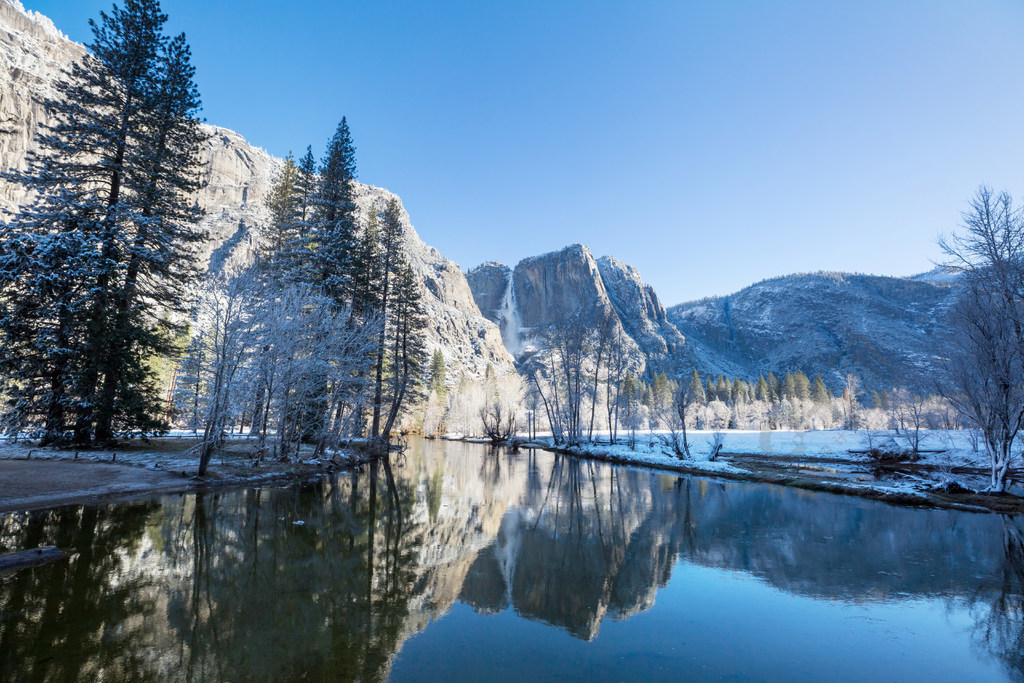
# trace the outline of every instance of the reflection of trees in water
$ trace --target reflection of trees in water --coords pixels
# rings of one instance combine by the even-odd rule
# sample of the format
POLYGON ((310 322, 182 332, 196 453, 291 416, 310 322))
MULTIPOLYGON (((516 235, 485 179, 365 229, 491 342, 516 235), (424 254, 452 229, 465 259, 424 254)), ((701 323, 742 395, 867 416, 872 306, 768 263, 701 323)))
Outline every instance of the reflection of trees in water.
POLYGON ((460 597, 486 614, 513 605, 520 615, 563 627, 578 637, 592 638, 605 615, 626 616, 651 603, 656 588, 667 582, 676 553, 674 536, 670 531, 676 516, 667 513, 675 502, 651 489, 660 481, 647 473, 630 469, 609 468, 593 462, 566 457, 553 457, 540 464, 534 455, 527 458, 524 505, 509 512, 493 544, 478 555, 465 580, 460 597))
POLYGON ((5 678, 90 679, 101 673, 120 680, 234 680, 309 677, 315 679, 386 678, 391 657, 401 642, 416 571, 418 530, 407 521, 416 494, 407 482, 397 482, 387 462, 361 473, 309 486, 301 496, 286 490, 223 492, 180 497, 176 503, 64 509, 32 516, 26 525, 8 517, 4 545, 25 547, 47 542, 79 550, 75 560, 19 573, 0 589, 0 670, 5 678))
POLYGON ((818 598, 901 599, 906 596, 972 596, 977 641, 1021 675, 1024 649, 1024 553, 1020 525, 1014 520, 944 511, 902 509, 866 501, 765 486, 676 477, 537 452, 516 455, 458 444, 413 447, 404 462, 384 463, 294 490, 262 489, 167 497, 163 503, 64 509, 0 519, 0 546, 8 549, 50 543, 79 549, 73 560, 19 573, 0 587, 0 678, 95 678, 100 671, 115 679, 382 678, 405 638, 448 609, 458 597, 485 614, 512 608, 524 617, 555 625, 581 638, 593 638, 605 616, 626 617, 650 607, 678 561, 748 572, 779 588, 818 598))
POLYGON ((1019 523, 1009 516, 1001 516, 1003 556, 1001 565, 997 570, 998 588, 994 593, 989 590, 981 591, 973 597, 972 612, 975 622, 973 634, 976 643, 999 659, 1016 678, 1024 678, 1024 537, 1019 523))
POLYGON ((140 616, 153 610, 152 596, 147 593, 147 578, 126 575, 128 559, 139 546, 148 516, 156 506, 149 504, 127 504, 103 508, 89 507, 63 508, 32 513, 26 519, 11 515, 1 519, 0 545, 9 549, 51 544, 77 551, 70 559, 14 574, 0 588, 0 678, 7 680, 90 680, 102 674, 111 679, 155 680, 153 672, 139 671, 137 665, 142 656, 137 649, 146 642, 140 616))
POLYGON ((417 533, 406 521, 415 492, 395 481, 388 463, 369 467, 367 474, 315 484, 301 497, 282 492, 250 492, 235 506, 215 495, 196 497, 191 537, 193 569, 181 596, 168 610, 186 617, 177 621, 177 637, 189 645, 181 663, 189 679, 244 679, 249 677, 371 679, 383 678, 402 635, 416 569, 417 533))

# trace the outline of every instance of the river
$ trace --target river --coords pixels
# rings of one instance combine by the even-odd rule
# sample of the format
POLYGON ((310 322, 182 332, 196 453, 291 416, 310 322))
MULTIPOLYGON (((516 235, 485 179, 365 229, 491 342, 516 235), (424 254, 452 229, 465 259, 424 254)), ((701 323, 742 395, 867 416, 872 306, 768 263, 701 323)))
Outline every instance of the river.
POLYGON ((70 507, 0 517, 0 552, 51 543, 72 551, 71 559, 14 574, 0 582, 0 675, 6 680, 534 680, 547 677, 575 680, 1020 680, 1024 673, 1024 527, 1020 520, 994 515, 897 507, 873 501, 774 486, 662 474, 534 451, 513 453, 472 444, 414 440, 406 452, 378 465, 304 484, 167 495, 132 502, 70 507))

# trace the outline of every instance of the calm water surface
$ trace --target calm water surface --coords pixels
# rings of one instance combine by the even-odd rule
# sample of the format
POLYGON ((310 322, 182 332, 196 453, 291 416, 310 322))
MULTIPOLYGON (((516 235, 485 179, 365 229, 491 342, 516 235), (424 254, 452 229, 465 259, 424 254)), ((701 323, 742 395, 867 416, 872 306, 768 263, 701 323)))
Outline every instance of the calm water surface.
POLYGON ((51 543, 77 551, 70 560, 16 574, 0 583, 0 677, 12 680, 533 680, 537 679, 884 680, 1019 680, 1024 674, 1024 524, 1001 516, 900 508, 870 501, 763 485, 672 476, 537 453, 512 454, 475 445, 418 441, 390 463, 308 485, 167 496, 128 504, 76 507, 0 517, 0 551, 51 543))

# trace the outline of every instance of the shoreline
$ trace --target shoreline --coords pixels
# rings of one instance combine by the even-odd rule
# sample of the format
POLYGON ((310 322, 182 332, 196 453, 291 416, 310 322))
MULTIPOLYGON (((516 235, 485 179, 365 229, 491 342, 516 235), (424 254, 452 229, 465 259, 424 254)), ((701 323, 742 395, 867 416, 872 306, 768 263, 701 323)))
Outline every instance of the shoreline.
POLYGON ((272 463, 254 471, 239 465, 214 468, 202 480, 190 472, 173 469, 153 469, 126 462, 116 463, 60 458, 2 458, 0 462, 0 515, 75 505, 87 505, 111 502, 128 502, 161 495, 290 483, 313 480, 321 476, 357 469, 366 463, 359 460, 339 464, 331 461, 272 463))
MULTIPOLYGON (((565 447, 529 441, 519 448, 536 448, 559 454, 614 464, 709 478, 721 478, 733 481, 770 484, 812 491, 859 497, 903 506, 948 509, 967 512, 1006 514, 1011 515, 1024 514, 1024 499, 1009 494, 961 493, 947 493, 939 491, 906 491, 888 490, 882 487, 865 486, 789 474, 742 469, 733 465, 729 458, 743 457, 758 458, 758 454, 722 452, 717 461, 672 460, 665 456, 665 461, 650 462, 641 457, 621 456, 611 452, 588 450, 584 447, 565 447), (701 467, 698 463, 715 467, 701 467)), ((776 465, 781 469, 796 462, 778 455, 776 465)), ((842 464, 863 464, 849 461, 842 464)))
MULTIPOLYGON (((264 463, 259 469, 223 459, 202 479, 170 462, 154 466, 122 457, 119 462, 101 459, 102 453, 80 458, 65 452, 31 448, 36 457, 0 457, 0 515, 72 505, 131 501, 158 495, 299 482, 358 468, 368 462, 356 453, 348 461, 327 460, 264 463)), ((591 444, 569 448, 538 440, 518 444, 521 449, 531 448, 617 465, 691 476, 767 484, 870 499, 896 505, 1015 515, 1024 513, 1024 498, 1009 494, 988 494, 969 491, 956 493, 933 490, 917 490, 838 479, 836 465, 855 468, 867 466, 863 461, 823 458, 731 452, 722 452, 717 460, 681 460, 667 454, 617 450, 607 444, 591 444), (812 467, 827 462, 831 467, 812 467)), ((909 463, 899 466, 902 473, 932 471, 932 466, 909 463)), ((448 438, 444 440, 489 444, 489 440, 470 437, 448 438)), ((978 475, 984 472, 976 468, 963 473, 978 475)))

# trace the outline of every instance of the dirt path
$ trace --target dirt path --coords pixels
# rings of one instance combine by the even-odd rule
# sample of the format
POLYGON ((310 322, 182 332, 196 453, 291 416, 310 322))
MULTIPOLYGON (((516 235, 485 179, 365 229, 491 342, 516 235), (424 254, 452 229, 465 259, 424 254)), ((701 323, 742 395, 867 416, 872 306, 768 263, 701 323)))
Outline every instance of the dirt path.
POLYGON ((0 460, 0 512, 5 512, 85 502, 111 496, 122 496, 152 492, 186 489, 190 481, 179 474, 121 465, 62 461, 0 460))

